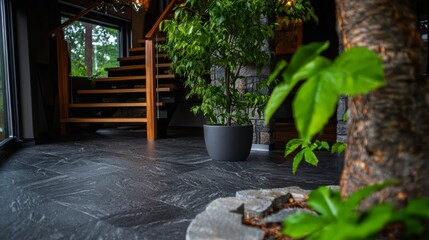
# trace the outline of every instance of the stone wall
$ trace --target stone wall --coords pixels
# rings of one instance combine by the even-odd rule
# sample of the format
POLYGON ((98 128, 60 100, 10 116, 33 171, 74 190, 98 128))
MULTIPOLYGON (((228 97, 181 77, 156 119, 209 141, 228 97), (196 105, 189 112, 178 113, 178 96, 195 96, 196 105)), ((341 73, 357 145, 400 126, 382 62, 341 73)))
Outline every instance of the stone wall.
MULTIPOLYGON (((258 83, 263 80, 267 79, 270 73, 270 66, 268 65, 260 70, 255 66, 248 65, 242 68, 240 72, 240 78, 236 81, 236 85, 238 90, 247 91, 256 91, 258 83)), ((254 149, 268 150, 270 146, 274 144, 274 137, 272 124, 264 125, 264 117, 257 114, 255 116, 251 116, 251 109, 249 109, 249 116, 251 120, 254 127, 253 139, 254 149)), ((213 68, 212 70, 211 79, 215 81, 220 78, 224 76, 224 70, 221 68, 213 68)), ((269 95, 268 89, 263 93, 269 95)))
POLYGON ((347 107, 348 97, 344 96, 340 96, 338 103, 337 110, 337 141, 340 142, 346 142, 347 134, 347 121, 343 121, 343 117, 347 110, 347 107))

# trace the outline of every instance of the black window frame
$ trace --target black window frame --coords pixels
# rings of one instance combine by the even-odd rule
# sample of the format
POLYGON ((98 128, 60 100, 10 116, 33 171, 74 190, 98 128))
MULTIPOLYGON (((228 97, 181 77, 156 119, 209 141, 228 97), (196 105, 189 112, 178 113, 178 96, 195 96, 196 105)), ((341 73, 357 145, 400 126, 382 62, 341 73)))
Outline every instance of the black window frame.
MULTIPOLYGON (((114 15, 109 13, 105 13, 97 11, 93 11, 78 20, 90 23, 112 28, 117 28, 119 31, 119 38, 118 36, 119 44, 119 57, 123 57, 127 55, 128 50, 131 45, 131 21, 124 14, 124 17, 120 17, 120 14, 114 15)), ((85 8, 71 3, 60 1, 60 17, 70 17, 74 16, 85 8)))
POLYGON ((11 152, 18 148, 20 142, 22 142, 21 137, 21 128, 19 110, 18 85, 16 72, 17 70, 15 62, 15 46, 12 4, 12 0, 0 0, 0 10, 2 19, 1 24, 1 32, 0 37, 3 37, 3 47, 6 49, 3 54, 7 63, 5 69, 7 79, 6 90, 6 96, 2 96, 8 105, 7 111, 4 115, 8 122, 8 136, 3 139, 0 143, 0 160, 2 160, 8 156, 11 152))

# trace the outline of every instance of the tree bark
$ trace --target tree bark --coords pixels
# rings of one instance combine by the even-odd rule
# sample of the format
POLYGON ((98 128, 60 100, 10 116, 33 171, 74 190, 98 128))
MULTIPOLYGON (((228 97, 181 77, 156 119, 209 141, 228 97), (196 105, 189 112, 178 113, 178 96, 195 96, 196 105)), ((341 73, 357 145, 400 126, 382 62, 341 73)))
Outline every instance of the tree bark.
POLYGON ((93 58, 92 60, 93 54, 92 35, 93 25, 90 23, 85 23, 85 64, 87 68, 87 76, 90 77, 93 75, 93 58))
POLYGON ((388 180, 398 180, 399 186, 390 187, 376 194, 361 205, 365 208, 386 200, 393 203, 397 206, 403 205, 408 199, 420 196, 429 196, 429 136, 429 79, 421 77, 422 58, 422 42, 417 23, 415 1, 391 0, 336 0, 337 8, 338 31, 345 49, 355 46, 362 46, 378 52, 384 62, 386 86, 369 94, 352 97, 349 101, 348 130, 348 147, 346 151, 345 164, 340 185, 344 197, 367 185, 388 180))

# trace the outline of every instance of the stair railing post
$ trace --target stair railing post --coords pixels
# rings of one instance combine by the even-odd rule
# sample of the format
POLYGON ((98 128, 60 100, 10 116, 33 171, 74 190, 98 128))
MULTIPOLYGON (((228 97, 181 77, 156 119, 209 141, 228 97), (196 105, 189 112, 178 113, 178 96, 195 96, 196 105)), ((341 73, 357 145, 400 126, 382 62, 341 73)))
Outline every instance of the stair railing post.
POLYGON ((146 39, 145 42, 145 50, 146 72, 146 102, 147 106, 146 108, 147 130, 147 139, 151 141, 157 139, 157 125, 156 102, 156 94, 155 69, 155 41, 152 39, 146 39))

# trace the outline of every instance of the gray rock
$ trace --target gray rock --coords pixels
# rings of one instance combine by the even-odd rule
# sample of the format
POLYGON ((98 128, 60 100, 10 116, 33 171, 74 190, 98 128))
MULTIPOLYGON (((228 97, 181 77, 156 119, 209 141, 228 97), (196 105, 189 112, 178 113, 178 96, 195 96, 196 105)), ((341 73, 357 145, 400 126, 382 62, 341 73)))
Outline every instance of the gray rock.
POLYGON ((241 200, 237 198, 232 197, 228 197, 226 198, 220 198, 213 201, 207 206, 205 211, 209 213, 216 212, 231 212, 241 214, 245 213, 244 212, 244 202, 241 200))
POLYGON ((277 189, 263 189, 259 190, 246 190, 240 191, 236 193, 236 197, 243 200, 244 199, 262 199, 266 201, 269 201, 273 207, 278 207, 288 202, 288 199, 292 196, 286 191, 281 191, 281 189, 275 190, 277 189))
POLYGON ((295 201, 302 201, 306 199, 307 199, 308 195, 311 191, 312 190, 306 190, 299 187, 293 186, 292 187, 278 188, 272 189, 272 191, 278 192, 283 194, 287 194, 290 193, 295 201))
POLYGON ((271 201, 264 199, 258 199, 254 198, 256 199, 250 199, 244 200, 244 216, 249 217, 261 218, 265 217, 272 208, 272 201, 271 201))
MULTIPOLYGON (((310 191, 302 189, 298 187, 286 187, 284 188, 254 190, 244 190, 236 193, 236 197, 220 198, 215 200, 208 205, 203 213, 198 214, 188 227, 186 235, 186 240, 229 239, 245 240, 263 239, 265 233, 258 228, 249 227, 242 224, 243 216, 255 217, 261 219, 262 223, 281 222, 288 216, 296 212, 304 211, 316 214, 308 209, 299 209, 293 208, 280 210, 279 212, 266 217, 268 213, 274 206, 279 207, 288 202, 289 198, 293 197, 297 201, 306 200, 310 191)), ((328 186, 331 188, 338 189, 338 186, 328 186)))
POLYGON ((259 223, 278 223, 282 222, 288 217, 293 214, 300 212, 304 212, 313 214, 317 214, 316 213, 307 209, 294 208, 290 208, 288 209, 283 209, 276 213, 268 216, 260 221, 259 223))
POLYGON ((192 221, 187 230, 186 237, 187 240, 205 240, 214 239, 218 240, 223 239, 252 240, 258 240, 263 239, 264 234, 262 230, 242 225, 242 215, 240 214, 225 212, 209 212, 205 211, 199 214, 198 214, 196 218, 192 221))

